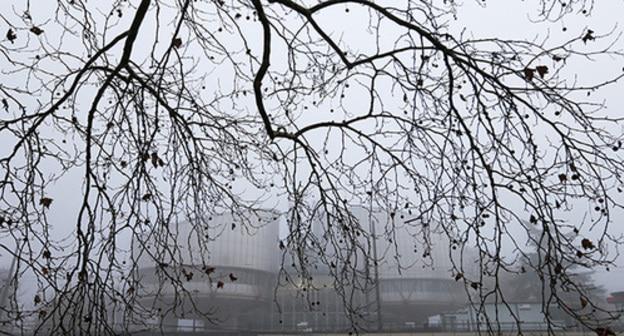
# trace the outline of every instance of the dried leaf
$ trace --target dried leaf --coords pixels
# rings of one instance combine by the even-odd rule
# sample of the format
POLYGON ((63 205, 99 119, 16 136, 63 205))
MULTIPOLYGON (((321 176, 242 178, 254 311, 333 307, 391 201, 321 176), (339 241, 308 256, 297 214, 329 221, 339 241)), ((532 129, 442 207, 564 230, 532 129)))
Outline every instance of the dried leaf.
POLYGON ((542 79, 545 77, 545 76, 549 71, 548 67, 543 65, 541 65, 536 67, 536 70, 542 79))
POLYGON ((34 26, 30 29, 30 33, 31 32, 38 36, 42 34, 45 31, 40 28, 36 26, 34 26))
POLYGON ((217 284, 217 288, 223 288, 224 286, 224 282, 222 281, 218 281, 217 284))
POLYGON ((152 165, 156 168, 158 167, 159 159, 158 154, 155 152, 154 151, 151 155, 151 159, 152 165))
POLYGON ((586 238, 584 238, 581 242, 581 247, 582 245, 583 249, 594 249, 595 247, 595 246, 591 240, 586 238))
POLYGON ((556 274, 560 274, 563 270, 563 268, 561 264, 557 264, 554 269, 554 270, 556 274))
POLYGON ((535 224, 537 223, 537 219, 534 215, 530 215, 530 216, 529 220, 531 224, 535 224))
POLYGON ((535 69, 527 68, 525 68, 524 71, 524 75, 527 81, 532 81, 534 77, 535 69))
POLYGON ((182 42, 181 38, 174 38, 172 41, 172 45, 176 48, 180 48, 182 46, 182 42))
POLYGON ((229 274, 229 279, 233 282, 239 279, 232 273, 229 274))
POLYGON ((582 38, 582 41, 585 43, 587 43, 587 41, 591 41, 595 40, 594 33, 594 31, 590 29, 588 29, 586 33, 582 38))
POLYGON ((588 303, 587 299, 583 298, 585 297, 580 297, 580 299, 581 307, 584 308, 588 305, 588 303))
POLYGON ((42 199, 41 197, 39 204, 44 206, 45 208, 49 208, 51 204, 53 201, 53 199, 47 197, 43 197, 42 199))
POLYGON ((11 29, 9 29, 6 34, 6 38, 12 43, 16 40, 17 36, 13 30, 11 29))

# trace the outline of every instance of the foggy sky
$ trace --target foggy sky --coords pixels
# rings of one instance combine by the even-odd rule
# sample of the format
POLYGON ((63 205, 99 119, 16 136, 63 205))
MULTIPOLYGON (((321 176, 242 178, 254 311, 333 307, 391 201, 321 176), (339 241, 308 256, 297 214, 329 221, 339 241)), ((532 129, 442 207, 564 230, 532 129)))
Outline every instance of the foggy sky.
MULTIPOLYGON (((488 1, 486 9, 478 5, 481 1, 466 0, 457 15, 457 21, 448 23, 453 27, 452 31, 460 32, 464 29, 476 37, 485 37, 490 36, 523 39, 544 39, 548 34, 551 41, 563 41, 579 35, 589 26, 599 34, 610 31, 615 27, 621 28, 624 9, 624 1, 598 1, 592 15, 588 17, 581 15, 570 16, 558 22, 531 23, 537 16, 534 10, 537 6, 531 5, 536 1, 488 1), (563 27, 568 28, 564 33, 563 27)), ((55 225, 52 232, 61 236, 71 233, 75 222, 75 209, 81 198, 81 172, 75 172, 62 179, 62 188, 56 188, 49 193, 55 199, 49 213, 51 220, 55 225)), ((579 66, 578 70, 581 82, 598 82, 624 66, 621 58, 614 61, 594 64, 590 70, 579 66)), ((620 95, 624 88, 622 82, 602 89, 595 97, 607 99, 607 112, 621 117, 624 104, 620 95)), ((595 278, 599 284, 604 285, 608 291, 624 290, 624 286, 621 282, 624 277, 624 258, 620 258, 618 267, 612 269, 611 272, 597 271, 595 278)), ((361 23, 360 18, 353 15, 339 18, 344 27, 356 26, 361 23)), ((611 233, 615 235, 624 235, 624 223, 616 221, 611 228, 611 233)), ((42 18, 46 10, 46 2, 38 1, 37 5, 42 18)), ((0 258, 0 266, 8 267, 9 260, 3 252, 0 258)), ((22 5, 22 0, 9 0, 8 3, 19 9, 22 5)), ((621 218, 624 222, 624 213, 620 212, 611 215, 615 218, 621 218)), ((577 214, 573 213, 569 216, 573 220, 577 214)), ((624 43, 620 40, 619 45, 623 48, 624 43)), ((31 13, 36 17, 37 13, 31 13)))

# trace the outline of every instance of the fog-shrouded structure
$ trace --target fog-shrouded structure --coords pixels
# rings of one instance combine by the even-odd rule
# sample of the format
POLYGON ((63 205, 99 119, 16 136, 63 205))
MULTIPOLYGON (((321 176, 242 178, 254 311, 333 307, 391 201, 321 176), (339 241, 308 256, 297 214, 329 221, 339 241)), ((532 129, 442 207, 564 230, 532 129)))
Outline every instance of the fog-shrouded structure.
MULTIPOLYGON (((354 320, 357 327, 367 330, 415 330, 425 326, 427 316, 441 312, 455 309, 468 303, 464 284, 455 280, 455 273, 451 257, 458 260, 460 253, 443 233, 437 231, 432 223, 410 222, 408 213, 385 213, 374 209, 370 210, 360 206, 353 206, 349 209, 362 232, 360 245, 362 249, 355 253, 349 263, 360 270, 360 277, 367 277, 368 281, 355 277, 353 287, 348 281, 341 284, 341 288, 335 288, 335 280, 330 274, 336 276, 340 269, 338 254, 343 253, 343 240, 334 238, 335 244, 327 244, 327 234, 336 223, 328 226, 324 219, 319 219, 312 229, 315 238, 322 244, 319 248, 330 267, 323 263, 313 263, 306 286, 293 286, 282 288, 279 297, 281 312, 274 308, 273 327, 278 330, 319 331, 345 331, 353 327, 354 320)), ((461 271, 467 274, 474 273, 474 269, 469 269, 472 261, 476 261, 476 255, 469 249, 463 251, 464 267, 461 271)), ((291 271, 288 276, 297 276, 297 272, 291 271)))
POLYGON ((0 326, 7 322, 7 315, 5 310, 9 307, 9 302, 12 289, 10 285, 11 277, 9 270, 5 269, 0 269, 0 326))
MULTIPOLYGON (((371 215, 371 211, 361 208, 355 211, 360 221, 366 223, 372 220, 370 227, 374 229, 376 249, 380 310, 378 327, 389 330, 398 330, 422 327, 428 315, 451 309, 468 302, 463 282, 457 282, 454 277, 460 266, 454 267, 453 262, 459 261, 460 253, 445 234, 437 230, 435 223, 410 222, 408 214, 398 213, 394 214, 380 213, 371 215)), ((476 258, 473 250, 463 250, 464 267, 461 271, 469 274, 475 271, 469 267, 476 258)))
POLYGON ((246 225, 241 224, 242 219, 231 214, 216 215, 210 218, 209 223, 203 227, 183 221, 173 230, 169 238, 172 248, 154 256, 151 246, 135 247, 134 252, 140 260, 140 285, 142 304, 146 307, 154 308, 162 314, 151 322, 152 326, 169 330, 173 329, 183 331, 219 328, 221 329, 243 330, 264 328, 254 324, 262 322, 256 315, 265 313, 272 299, 275 286, 275 277, 279 264, 278 244, 279 230, 278 217, 270 212, 254 217, 254 224, 250 224, 249 217, 244 219, 246 225), (204 311, 207 315, 197 314, 204 311))
MULTIPOLYGON (((454 281, 448 241, 442 235, 430 234, 435 240, 424 244, 418 240, 417 233, 409 231, 414 225, 391 223, 393 219, 389 215, 369 212, 359 207, 353 207, 352 212, 363 228, 369 228, 375 246, 369 258, 379 262, 360 264, 368 278, 363 282, 369 284, 359 288, 338 288, 328 265, 318 262, 306 281, 300 281, 287 247, 280 243, 280 218, 271 214, 263 218, 256 227, 241 225, 233 215, 225 214, 211 218, 211 226, 202 229, 188 223, 181 223, 171 239, 176 248, 159 256, 153 255, 148 246, 133 251, 141 256, 140 288, 143 306, 157 309, 161 313, 148 323, 154 327, 180 331, 220 330, 243 331, 344 331, 352 329, 354 319, 362 329, 404 330, 418 328, 425 324, 427 316, 459 307, 467 303, 463 283, 454 281), (349 297, 345 298, 345 291, 349 291, 349 297), (202 316, 197 311, 209 313, 202 316), (393 237, 385 233, 393 231, 393 237)), ((320 221, 313 230, 320 234, 324 224, 320 221)), ((326 256, 332 257, 332 247, 325 247, 326 256)))

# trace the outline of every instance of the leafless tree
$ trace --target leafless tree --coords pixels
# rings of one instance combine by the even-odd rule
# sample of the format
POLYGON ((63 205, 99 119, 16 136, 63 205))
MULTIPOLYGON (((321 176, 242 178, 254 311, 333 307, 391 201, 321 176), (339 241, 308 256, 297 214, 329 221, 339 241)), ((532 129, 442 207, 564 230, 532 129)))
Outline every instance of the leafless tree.
MULTIPOLYGON (((370 285, 371 243, 380 237, 391 240, 397 226, 410 226, 426 252, 432 234, 446 235, 450 249, 478 251, 478 264, 451 252, 456 280, 464 283, 477 308, 490 300, 506 302, 498 278, 519 268, 501 250, 506 243, 526 258, 526 240, 537 246, 538 262, 528 264, 542 279, 544 313, 549 322, 549 306, 558 304, 588 328, 602 327, 607 314, 568 273, 568 267, 595 269, 609 268, 615 256, 606 252, 622 242, 608 230, 622 205, 622 118, 604 109, 603 103, 589 95, 608 85, 618 85, 624 71, 614 67, 610 77, 588 85, 569 72, 581 63, 585 71, 607 58, 620 60, 617 31, 600 32, 581 27, 562 43, 552 38, 516 40, 458 34, 449 21, 463 12, 455 1, 279 0, 119 0, 113 1, 59 0, 55 4, 14 0, 0 9, 5 38, 0 44, 2 115, 0 121, 0 230, 3 252, 15 255, 14 279, 33 272, 41 294, 34 297, 35 310, 5 309, 9 320, 36 317, 38 332, 112 334, 115 327, 109 317, 115 309, 141 320, 158 312, 141 302, 138 259, 145 257, 161 265, 160 278, 173 285, 180 299, 193 296, 183 287, 191 272, 182 265, 175 229, 180 221, 190 221, 198 235, 209 241, 210 216, 230 212, 241 225, 252 227, 284 207, 290 234, 281 247, 296 274, 306 279, 317 264, 327 265, 347 303, 347 288, 370 285), (77 207, 64 210, 74 223, 60 223, 49 218, 65 188, 77 179, 81 185, 77 207), (353 203, 382 210, 392 219, 376 237, 353 212, 353 203), (577 293, 581 308, 560 299, 563 292, 577 293), (367 23, 357 41, 350 40, 354 24, 367 23), (51 231, 72 226, 61 238, 51 231)), ((591 15, 595 3, 587 0, 540 0, 526 6, 537 6, 537 21, 556 21, 571 15, 591 15)), ((210 275, 210 265, 194 265, 210 275)), ((482 331, 497 332, 496 322, 482 331)))

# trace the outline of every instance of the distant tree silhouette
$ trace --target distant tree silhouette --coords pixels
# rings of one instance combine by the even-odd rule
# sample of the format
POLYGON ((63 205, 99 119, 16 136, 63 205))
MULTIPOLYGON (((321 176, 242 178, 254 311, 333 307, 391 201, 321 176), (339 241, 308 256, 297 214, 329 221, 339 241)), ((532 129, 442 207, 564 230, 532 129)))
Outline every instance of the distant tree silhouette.
MULTIPOLYGON (((408 225, 425 253, 434 233, 446 235, 454 265, 451 276, 464 283, 476 306, 490 300, 506 301, 499 279, 519 265, 506 261, 502 246, 514 247, 525 260, 524 237, 540 240, 542 262, 525 270, 542 275, 541 282, 566 287, 579 298, 591 298, 566 270, 605 269, 615 257, 606 251, 622 242, 607 230, 622 207, 622 117, 605 111, 603 102, 591 95, 607 85, 618 85, 624 73, 620 67, 609 71, 610 77, 588 84, 583 79, 605 60, 622 60, 617 47, 618 31, 607 32, 578 27, 562 43, 550 38, 516 40, 456 33, 449 24, 463 9, 456 1, 276 0, 120 0, 110 1, 63 0, 57 1, 10 1, 0 9, 4 40, 0 42, 1 75, 0 88, 0 231, 3 253, 18 256, 14 278, 35 274, 39 295, 32 299, 35 308, 6 306, 9 321, 35 320, 39 333, 114 334, 112 313, 118 311, 138 324, 162 313, 141 302, 139 256, 161 267, 160 282, 175 289, 176 304, 194 298, 184 285, 202 272, 211 277, 210 265, 187 265, 178 257, 186 239, 176 235, 179 222, 190 222, 203 245, 210 241, 211 215, 231 212, 239 228, 261 226, 277 210, 287 221, 289 233, 281 248, 299 276, 288 280, 298 284, 319 264, 326 265, 337 286, 371 285, 369 269, 375 262, 371 246, 377 237, 350 211, 354 203, 385 211, 392 218, 382 234, 390 238, 395 227, 408 225), (468 248, 478 251, 478 262, 461 257, 468 248), (64 198, 76 197, 75 207, 59 208, 64 198), (538 237, 532 236, 532 226, 542 230, 538 237), (70 187, 78 179, 80 190, 70 187)), ((535 1, 539 21, 556 21, 571 15, 591 15, 594 3, 588 0, 535 1)), ((597 329, 604 321, 570 311, 584 326, 597 329)), ((543 302, 557 301, 561 291, 551 291, 543 302)), ((217 287, 228 279, 212 279, 217 287)), ((496 334, 495 322, 485 329, 496 334)))
MULTIPOLYGON (((578 324, 576 318, 585 315, 597 320, 608 318, 604 312, 606 292, 602 287, 596 285, 592 277, 592 271, 582 270, 575 264, 554 264, 554 272, 562 275, 556 278, 550 276, 549 268, 551 263, 548 259, 545 247, 534 241, 529 244, 534 251, 528 251, 522 255, 515 269, 501 277, 500 285, 505 295, 505 299, 510 302, 523 303, 546 303, 543 307, 546 319, 551 319, 553 323, 557 323, 566 326, 578 324)), ((538 237, 542 234, 536 229, 532 229, 533 236, 538 237)))

